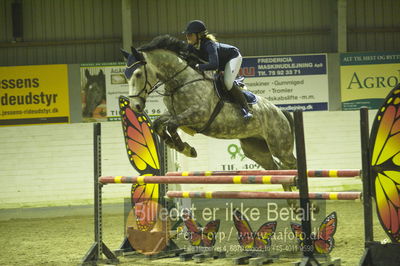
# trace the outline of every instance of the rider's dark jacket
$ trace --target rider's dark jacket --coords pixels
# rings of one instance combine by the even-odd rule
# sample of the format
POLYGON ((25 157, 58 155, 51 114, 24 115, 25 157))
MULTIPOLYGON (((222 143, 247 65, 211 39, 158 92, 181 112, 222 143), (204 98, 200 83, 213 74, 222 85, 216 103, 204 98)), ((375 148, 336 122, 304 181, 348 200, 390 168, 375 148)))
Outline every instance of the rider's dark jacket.
POLYGON ((202 71, 209 70, 217 70, 223 71, 227 62, 236 57, 240 54, 239 49, 233 46, 227 44, 216 42, 205 38, 200 40, 200 48, 196 49, 194 46, 189 44, 189 50, 203 60, 207 62, 206 64, 200 64, 198 68, 202 71))

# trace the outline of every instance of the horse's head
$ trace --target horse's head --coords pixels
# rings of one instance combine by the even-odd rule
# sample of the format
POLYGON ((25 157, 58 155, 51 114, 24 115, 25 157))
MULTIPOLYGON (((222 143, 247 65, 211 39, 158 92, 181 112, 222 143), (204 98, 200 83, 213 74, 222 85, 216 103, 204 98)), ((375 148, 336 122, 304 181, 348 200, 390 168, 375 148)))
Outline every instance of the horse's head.
POLYGON ((123 50, 121 50, 122 53, 127 60, 127 65, 124 73, 129 85, 129 96, 132 109, 138 112, 142 112, 145 107, 146 100, 152 88, 152 84, 156 84, 155 74, 148 65, 143 54, 132 47, 132 54, 129 53, 123 50))
POLYGON ((86 101, 86 105, 83 111, 83 117, 92 117, 93 113, 97 106, 101 104, 103 100, 107 99, 106 98, 105 75, 101 69, 97 75, 91 75, 88 69, 86 69, 85 74, 87 81, 84 88, 85 95, 86 101))

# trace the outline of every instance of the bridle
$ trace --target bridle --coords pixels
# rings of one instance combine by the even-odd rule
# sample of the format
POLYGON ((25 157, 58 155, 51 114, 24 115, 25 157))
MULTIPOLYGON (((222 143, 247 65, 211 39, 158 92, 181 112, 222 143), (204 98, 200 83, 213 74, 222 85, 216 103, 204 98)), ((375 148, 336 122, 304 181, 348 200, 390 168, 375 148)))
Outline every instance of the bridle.
MULTIPOLYGON (((169 82, 175 78, 184 71, 191 65, 187 64, 186 63, 185 67, 178 71, 173 75, 170 77, 165 81, 161 82, 160 80, 158 81, 153 85, 152 86, 148 79, 147 62, 143 60, 139 60, 126 68, 131 68, 135 66, 140 67, 140 66, 144 66, 145 79, 145 82, 142 89, 136 94, 130 95, 127 96, 130 98, 138 98, 144 101, 146 97, 142 96, 143 92, 148 95, 155 91, 156 90, 161 86, 169 82), (150 90, 146 92, 146 88, 148 84, 150 88, 150 90)), ((172 89, 170 93, 163 93, 165 94, 160 93, 158 94, 165 96, 170 96, 174 94, 177 90, 189 84, 199 81, 205 80, 209 80, 211 79, 205 77, 203 73, 203 78, 200 78, 189 81, 172 89)))
MULTIPOLYGON (((140 95, 144 92, 147 93, 146 88, 147 85, 149 85, 151 89, 152 88, 155 87, 151 85, 151 84, 148 80, 148 74, 146 66, 147 62, 143 60, 141 60, 135 62, 129 66, 126 67, 129 69, 135 67, 139 67, 142 65, 144 66, 145 80, 144 86, 143 87, 137 94, 133 95, 128 95, 128 97, 133 98, 137 97, 144 101, 145 99, 145 97, 140 95)), ((151 90, 149 94, 153 91, 151 90)))

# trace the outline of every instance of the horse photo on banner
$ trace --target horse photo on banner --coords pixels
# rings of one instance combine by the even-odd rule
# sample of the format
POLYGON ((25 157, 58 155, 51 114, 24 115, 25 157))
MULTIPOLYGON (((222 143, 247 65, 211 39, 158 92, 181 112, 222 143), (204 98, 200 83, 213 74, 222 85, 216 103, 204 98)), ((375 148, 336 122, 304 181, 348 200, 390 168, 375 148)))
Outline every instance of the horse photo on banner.
MULTIPOLYGON (((80 68, 81 78, 82 112, 83 122, 120 121, 121 119, 119 113, 119 95, 128 95, 129 87, 123 72, 125 68, 125 62, 112 62, 110 63, 97 63, 81 64, 81 70, 80 68)), ((162 95, 154 94, 149 97, 148 105, 147 103, 145 112, 146 111, 152 119, 160 115, 166 110, 162 101, 162 95)))
POLYGON ((82 110, 82 115, 84 122, 105 121, 107 117, 106 94, 106 80, 103 67, 97 67, 94 66, 90 67, 81 67, 81 88, 82 110))

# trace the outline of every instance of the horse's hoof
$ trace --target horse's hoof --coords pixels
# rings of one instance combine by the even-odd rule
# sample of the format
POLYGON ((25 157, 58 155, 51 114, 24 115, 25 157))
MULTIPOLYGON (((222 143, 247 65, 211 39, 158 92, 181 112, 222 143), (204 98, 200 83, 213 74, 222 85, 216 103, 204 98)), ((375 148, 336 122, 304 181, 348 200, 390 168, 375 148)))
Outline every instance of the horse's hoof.
POLYGON ((182 152, 182 153, 188 157, 196 158, 197 157, 197 153, 195 149, 192 147, 186 142, 184 144, 184 148, 182 152))
POLYGON ((197 152, 195 148, 191 147, 190 152, 190 157, 195 158, 197 157, 197 152))

